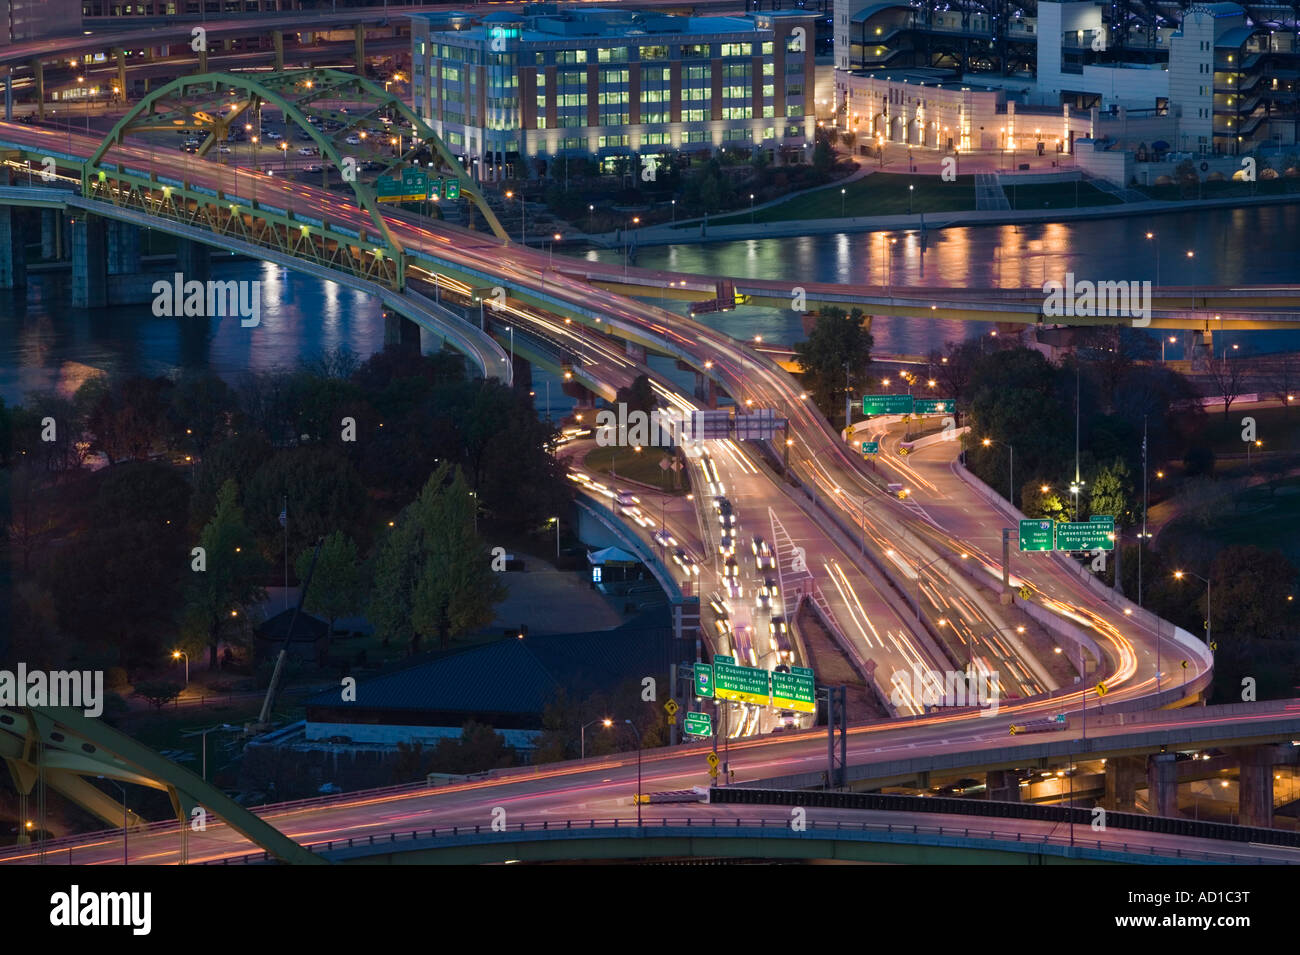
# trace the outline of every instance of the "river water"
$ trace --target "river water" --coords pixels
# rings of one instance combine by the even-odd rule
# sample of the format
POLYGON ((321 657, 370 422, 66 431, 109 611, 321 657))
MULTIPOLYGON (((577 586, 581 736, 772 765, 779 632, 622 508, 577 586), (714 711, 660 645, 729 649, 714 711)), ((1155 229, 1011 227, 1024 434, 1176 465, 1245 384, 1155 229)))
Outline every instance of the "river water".
MULTIPOLYGON (((1172 285, 1300 283, 1300 204, 1024 226, 978 226, 929 231, 923 257, 918 232, 847 234, 643 248, 636 265, 712 275, 752 275, 801 281, 836 281, 948 287, 1038 285, 1072 270, 1079 280, 1150 280, 1172 285)), ((0 396, 12 404, 28 391, 55 388, 69 392, 88 376, 104 373, 170 374, 185 369, 210 370, 233 381, 245 370, 289 366, 343 344, 364 357, 383 347, 383 325, 379 304, 367 296, 269 264, 214 258, 213 277, 261 281, 263 294, 261 324, 244 329, 237 318, 203 320, 154 317, 148 304, 90 311, 70 307, 67 271, 31 272, 26 290, 0 291, 0 396)), ((876 317, 872 327, 877 352, 919 353, 988 328, 977 323, 876 317)), ((789 344, 803 337, 799 316, 788 310, 745 309, 701 318, 735 336, 789 344)), ((1253 332, 1227 336, 1247 354, 1300 349, 1300 332, 1253 332)), ((551 378, 551 407, 557 415, 570 405, 551 378)), ((605 261, 622 261, 621 250, 599 250, 585 254, 605 261)), ((544 411, 547 375, 535 373, 536 396, 544 411)), ((436 347, 437 339, 425 332, 425 347, 436 347)), ((1181 357, 1181 338, 1168 357, 1181 357)), ((685 304, 667 303, 681 313, 685 304)))

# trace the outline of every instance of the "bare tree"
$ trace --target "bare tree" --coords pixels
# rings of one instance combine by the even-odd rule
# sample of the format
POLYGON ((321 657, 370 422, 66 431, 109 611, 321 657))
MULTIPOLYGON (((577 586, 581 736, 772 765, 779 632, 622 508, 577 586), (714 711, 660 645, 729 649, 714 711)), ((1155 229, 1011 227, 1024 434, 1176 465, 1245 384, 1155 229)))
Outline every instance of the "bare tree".
POLYGON ((1261 381, 1267 396, 1279 400, 1289 409, 1300 386, 1300 356, 1290 353, 1286 353, 1261 360, 1261 381))
POLYGON ((1225 356, 1216 361, 1212 356, 1207 363, 1207 373, 1217 395, 1221 395, 1224 400, 1224 414, 1227 419, 1231 405, 1244 391, 1248 374, 1251 370, 1243 359, 1230 359, 1225 356))

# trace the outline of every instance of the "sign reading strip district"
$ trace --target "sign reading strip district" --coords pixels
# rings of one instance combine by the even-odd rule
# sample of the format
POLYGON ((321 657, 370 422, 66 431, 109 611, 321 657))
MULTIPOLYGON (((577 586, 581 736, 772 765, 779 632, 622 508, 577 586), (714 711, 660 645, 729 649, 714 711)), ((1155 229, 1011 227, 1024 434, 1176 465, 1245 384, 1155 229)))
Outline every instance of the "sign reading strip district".
POLYGON ((720 699, 738 701, 765 706, 771 705, 771 690, 769 671, 722 662, 719 657, 714 657, 714 689, 716 697, 720 699))

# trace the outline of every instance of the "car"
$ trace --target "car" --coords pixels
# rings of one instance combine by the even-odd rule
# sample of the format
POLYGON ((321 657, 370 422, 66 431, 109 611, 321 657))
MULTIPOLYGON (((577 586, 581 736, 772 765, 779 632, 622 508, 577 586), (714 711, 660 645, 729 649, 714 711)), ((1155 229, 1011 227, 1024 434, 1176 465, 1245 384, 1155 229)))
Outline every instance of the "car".
POLYGON ((731 558, 735 551, 735 537, 728 530, 724 529, 719 540, 719 552, 721 556, 731 558))
POLYGON ((223 143, 218 146, 218 152, 222 154, 229 154, 233 152, 232 147, 227 144, 223 143))
POLYGON ((670 533, 665 530, 654 531, 653 538, 656 544, 666 547, 675 547, 678 543, 674 537, 670 533))
POLYGON ((719 523, 724 527, 734 527, 736 522, 735 514, 730 502, 723 498, 723 503, 718 511, 719 523))
POLYGON ((301 156, 310 156, 319 155, 319 150, 314 146, 304 146, 297 149, 297 154, 301 156))
POLYGON ((360 138, 354 134, 352 134, 346 137, 345 142, 348 145, 358 146, 361 142, 360 138))
POLYGON ((724 564, 724 577, 739 579, 739 566, 734 557, 728 557, 724 564))
POLYGON ((198 145, 190 145, 188 143, 180 147, 180 151, 193 154, 198 152, 198 145))
POLYGON ((384 169, 384 164, 376 160, 367 160, 361 164, 361 168, 365 171, 375 171, 384 169))
POLYGON ((727 584, 727 588, 729 596, 734 599, 739 599, 743 598, 743 588, 738 578, 728 578, 727 584))
POLYGON ((778 588, 776 582, 770 578, 766 578, 763 583, 756 592, 756 605, 762 609, 771 609, 775 600, 778 596, 778 588))
POLYGON ((263 131, 263 137, 269 141, 277 141, 283 139, 283 135, 273 130, 268 131, 263 131))
POLYGON ((324 167, 318 163, 313 163, 304 167, 304 171, 310 173, 318 173, 322 172, 324 167))
POLYGON ((788 636, 788 627, 786 619, 783 615, 774 615, 770 618, 769 625, 769 632, 774 641, 778 643, 778 650, 781 639, 788 636))
POLYGON ((752 540, 752 549, 755 561, 755 569, 759 571, 775 569, 775 559, 770 547, 762 537, 756 535, 752 540))
POLYGON ((300 141, 308 142, 312 141, 312 137, 310 133, 304 130, 297 130, 294 135, 294 138, 300 141))

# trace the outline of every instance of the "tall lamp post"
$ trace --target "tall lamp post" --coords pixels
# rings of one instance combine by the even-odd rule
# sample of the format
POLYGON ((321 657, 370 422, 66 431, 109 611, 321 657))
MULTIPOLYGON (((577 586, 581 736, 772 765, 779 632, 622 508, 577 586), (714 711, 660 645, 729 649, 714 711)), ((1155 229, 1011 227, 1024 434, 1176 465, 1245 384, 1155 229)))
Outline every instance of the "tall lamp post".
POLYGON ((189 660, 188 655, 185 651, 175 650, 172 654, 172 659, 179 659, 184 658, 185 664, 185 682, 188 687, 189 680, 189 660))
POLYGON ((1154 242, 1155 248, 1155 284, 1157 288, 1160 287, 1160 263, 1159 242, 1158 235, 1152 231, 1145 234, 1147 240, 1154 242))
POLYGON ((1212 631, 1211 626, 1212 622, 1211 601, 1211 584, 1209 579, 1194 573, 1180 570, 1174 572, 1175 579, 1180 580, 1185 576, 1191 576, 1207 584, 1207 605, 1205 626, 1206 634, 1206 642, 1208 646, 1211 642, 1212 631))
POLYGON ((629 719, 624 719, 625 724, 629 726, 635 734, 637 739, 637 792, 636 796, 637 810, 637 823, 639 829, 641 826, 641 819, 642 813, 641 809, 642 799, 642 753, 641 734, 633 722, 629 719))
POLYGON ((606 728, 612 727, 613 723, 612 718, 603 718, 588 722, 581 727, 580 732, 580 750, 581 758, 585 759, 585 729, 590 726, 600 722, 606 728))

